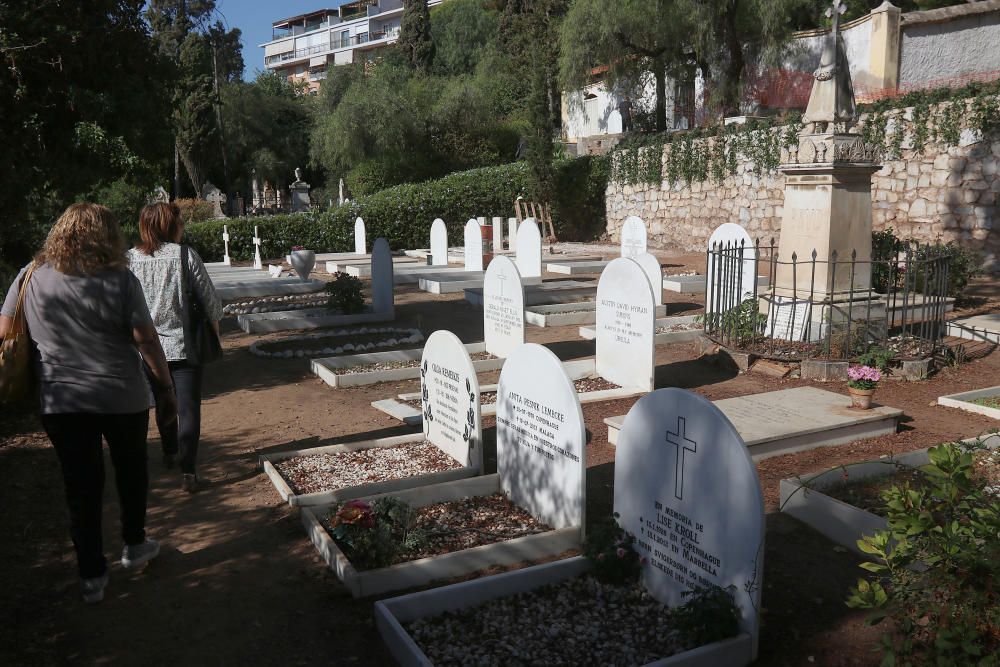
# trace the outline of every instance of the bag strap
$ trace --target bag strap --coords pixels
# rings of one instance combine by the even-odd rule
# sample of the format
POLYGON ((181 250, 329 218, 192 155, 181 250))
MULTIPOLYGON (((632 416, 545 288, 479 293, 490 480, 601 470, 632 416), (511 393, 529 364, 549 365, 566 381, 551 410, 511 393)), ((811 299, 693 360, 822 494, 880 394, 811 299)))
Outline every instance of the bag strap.
POLYGON ((38 265, 33 260, 21 281, 17 302, 16 302, 12 328, 10 334, 27 333, 27 322, 23 310, 26 293, 29 281, 38 265))

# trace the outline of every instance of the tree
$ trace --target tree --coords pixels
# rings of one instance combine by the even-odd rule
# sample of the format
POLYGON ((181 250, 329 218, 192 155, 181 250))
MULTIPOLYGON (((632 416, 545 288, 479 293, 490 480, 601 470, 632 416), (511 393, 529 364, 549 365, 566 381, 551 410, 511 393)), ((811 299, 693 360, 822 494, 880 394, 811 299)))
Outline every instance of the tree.
POLYGON ((431 37, 435 48, 432 73, 447 76, 455 76, 463 74, 473 74, 491 47, 497 31, 497 15, 495 11, 488 11, 483 5, 482 0, 450 0, 435 8, 431 15, 431 37))
POLYGON ((164 70, 151 45, 147 27, 142 19, 142 0, 92 0, 86 4, 41 0, 30 3, 0 3, 0 131, 5 141, 0 162, 0 208, 4 221, 0 228, 0 266, 0 274, 25 261, 36 250, 50 223, 68 204, 106 183, 122 180, 132 189, 150 189, 164 163, 159 162, 171 143, 165 132, 167 106, 163 92, 164 70))
POLYGON ((658 131, 666 130, 666 80, 671 71, 676 72, 691 59, 690 49, 686 45, 688 33, 677 0, 620 0, 611 4, 599 0, 577 0, 570 7, 560 33, 560 81, 564 90, 579 90, 593 82, 593 69, 606 67, 605 82, 610 90, 619 89, 633 94, 642 89, 645 75, 652 74, 655 84, 655 124, 658 131))
POLYGON ((401 21, 397 47, 410 67, 419 72, 426 73, 430 70, 434 55, 434 44, 431 37, 430 14, 427 4, 427 0, 403 0, 404 11, 401 21))

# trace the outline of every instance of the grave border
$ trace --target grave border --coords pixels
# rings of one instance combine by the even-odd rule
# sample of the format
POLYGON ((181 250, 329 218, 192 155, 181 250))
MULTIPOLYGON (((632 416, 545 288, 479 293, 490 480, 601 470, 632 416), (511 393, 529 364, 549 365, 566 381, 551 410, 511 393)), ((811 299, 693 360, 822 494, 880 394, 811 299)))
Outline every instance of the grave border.
MULTIPOLYGON (((333 504, 303 508, 301 515, 302 523, 323 560, 356 599, 406 589, 481 571, 495 565, 510 565, 559 555, 567 551, 582 548, 582 527, 551 529, 545 532, 427 557, 372 570, 360 571, 355 568, 323 525, 320 516, 331 508, 333 504)), ((365 497, 367 502, 384 497, 393 497, 417 507, 448 501, 502 493, 498 474, 492 474, 365 497)))
MULTIPOLYGON (((873 535, 876 531, 887 529, 887 519, 827 495, 822 491, 843 481, 843 467, 837 467, 779 481, 779 510, 806 524, 832 541, 867 559, 873 557, 858 548, 857 541, 866 535, 873 535)), ((849 478, 853 481, 889 475, 896 471, 898 465, 917 467, 929 463, 928 447, 896 456, 847 465, 849 478)), ((990 450, 1000 448, 1000 434, 985 434, 979 438, 966 438, 960 442, 972 443, 982 439, 990 450)))
POLYGON ((464 466, 454 469, 371 483, 327 491, 304 494, 296 494, 274 464, 286 459, 309 455, 361 450, 375 448, 388 448, 427 440, 423 433, 419 433, 350 443, 345 443, 260 455, 259 464, 283 500, 293 507, 303 507, 332 504, 361 497, 386 493, 481 475, 480 466, 464 466))
MULTIPOLYGON (((416 665, 427 667, 433 665, 402 625, 406 623, 446 612, 478 606, 492 600, 530 591, 582 575, 590 569, 590 564, 585 557, 578 556, 554 562, 538 565, 387 599, 375 602, 376 624, 385 645, 398 663, 405 666, 416 665)), ((752 662, 753 643, 750 634, 742 633, 732 638, 705 645, 650 663, 646 667, 716 667, 720 665, 744 666, 752 662)))
POLYGON ((938 398, 938 404, 944 406, 963 410, 967 412, 984 415, 1000 421, 1000 408, 993 408, 986 406, 979 405, 969 402, 968 399, 991 397, 995 396, 1000 398, 1000 385, 996 386, 946 395, 938 398))
MULTIPOLYGON (((333 388, 341 388, 415 379, 420 379, 419 364, 409 368, 400 368, 349 374, 337 374, 337 370, 375 363, 405 361, 419 361, 422 353, 422 346, 404 349, 380 352, 368 352, 362 354, 315 358, 311 360, 311 372, 333 388)), ((472 363, 478 373, 495 371, 502 367, 504 358, 475 360, 472 363)), ((485 352, 485 342, 465 344, 466 351, 471 355, 485 352)))

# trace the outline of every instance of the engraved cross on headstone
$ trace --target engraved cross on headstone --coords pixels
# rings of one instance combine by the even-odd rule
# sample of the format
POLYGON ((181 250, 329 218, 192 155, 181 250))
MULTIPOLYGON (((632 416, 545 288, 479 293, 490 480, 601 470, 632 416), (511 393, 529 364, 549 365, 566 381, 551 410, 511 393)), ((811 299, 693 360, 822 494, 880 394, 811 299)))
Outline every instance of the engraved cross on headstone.
POLYGON ((222 237, 224 242, 224 257, 223 262, 227 265, 231 265, 231 259, 229 253, 229 245, 230 237, 228 231, 227 225, 224 225, 224 229, 222 237))
POLYGON ((260 249, 262 240, 259 238, 258 227, 254 225, 254 232, 253 243, 255 247, 254 268, 259 270, 262 269, 262 259, 260 249))
POLYGON ((668 430, 666 434, 666 440, 668 444, 675 445, 676 449, 675 482, 675 497, 679 500, 683 498, 684 482, 684 465, 687 452, 696 453, 698 443, 686 437, 686 418, 678 416, 677 434, 668 430))
POLYGON ((641 243, 638 237, 634 234, 632 229, 630 227, 626 229, 626 234, 623 238, 623 247, 625 251, 623 256, 631 258, 638 256, 641 247, 641 243))
POLYGON ((505 269, 500 269, 497 273, 497 279, 500 283, 500 296, 503 297, 504 295, 504 285, 507 278, 507 273, 506 275, 505 269))

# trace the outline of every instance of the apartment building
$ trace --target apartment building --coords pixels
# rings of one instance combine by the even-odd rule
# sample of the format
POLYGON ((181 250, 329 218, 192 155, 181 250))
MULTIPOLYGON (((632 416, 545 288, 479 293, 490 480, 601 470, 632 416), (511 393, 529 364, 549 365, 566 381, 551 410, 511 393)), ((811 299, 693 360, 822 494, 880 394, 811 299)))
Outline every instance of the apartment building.
MULTIPOLYGON (((272 40, 260 46, 265 52, 265 67, 284 75, 291 81, 305 81, 311 90, 317 90, 330 65, 340 65, 371 60, 378 49, 393 43, 398 39, 403 9, 402 0, 354 0, 334 9, 322 9, 277 21, 272 24, 272 40)), ((427 0, 430 8, 440 4, 445 0, 427 0)))

